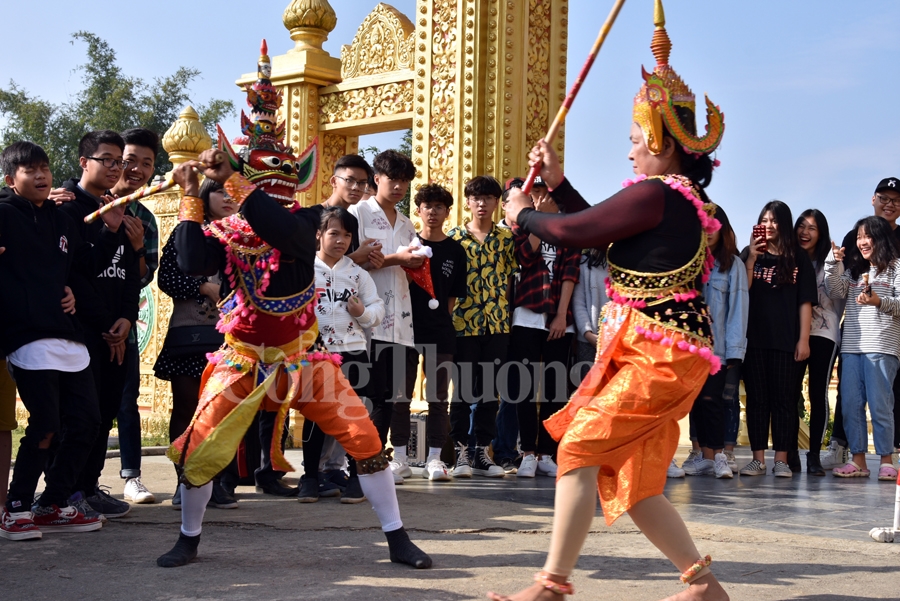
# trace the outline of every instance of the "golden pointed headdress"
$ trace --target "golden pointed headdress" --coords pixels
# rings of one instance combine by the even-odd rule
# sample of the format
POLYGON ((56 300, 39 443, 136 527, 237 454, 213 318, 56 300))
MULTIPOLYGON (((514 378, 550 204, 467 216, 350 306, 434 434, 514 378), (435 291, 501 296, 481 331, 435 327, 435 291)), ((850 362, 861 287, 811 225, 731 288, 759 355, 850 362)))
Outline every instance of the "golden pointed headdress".
POLYGON ((658 63, 651 74, 642 68, 644 83, 634 100, 633 118, 642 130, 648 150, 654 155, 662 151, 663 123, 671 134, 688 152, 709 154, 720 144, 724 128, 724 114, 706 96, 707 118, 708 122, 706 136, 698 137, 693 129, 683 124, 674 107, 683 107, 696 115, 695 95, 669 64, 669 56, 672 45, 665 28, 665 17, 661 0, 655 0, 654 22, 656 26, 650 47, 658 63))

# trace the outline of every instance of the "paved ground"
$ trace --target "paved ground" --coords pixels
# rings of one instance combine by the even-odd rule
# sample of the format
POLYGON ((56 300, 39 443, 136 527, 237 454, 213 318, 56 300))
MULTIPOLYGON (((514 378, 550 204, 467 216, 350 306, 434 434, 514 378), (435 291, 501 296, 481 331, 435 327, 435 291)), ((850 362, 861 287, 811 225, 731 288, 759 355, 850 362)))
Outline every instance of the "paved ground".
MULTIPOLYGON (((176 540, 180 514, 168 504, 174 484, 174 472, 163 457, 144 457, 144 480, 162 503, 135 507, 130 514, 93 533, 45 536, 44 540, 18 544, 0 539, 0 589, 3 600, 114 599, 170 601, 328 599, 452 601, 483 598, 486 590, 515 591, 543 564, 552 514, 553 482, 550 478, 489 480, 431 483, 416 477, 397 489, 407 529, 436 562, 433 570, 417 571, 389 563, 383 536, 368 504, 342 505, 332 498, 305 505, 257 494, 249 487, 238 488, 240 507, 235 510, 209 509, 199 560, 181 569, 159 570, 153 561, 176 540)), ((708 477, 669 481, 666 493, 682 512, 702 551, 715 557, 714 569, 735 600, 860 601, 867 599, 900 599, 900 545, 877 544, 867 539, 868 528, 891 525, 895 486, 873 480, 844 481, 832 477, 810 478, 803 474, 786 481, 770 476, 719 481, 708 477)), ((682 590, 673 567, 648 543, 626 516, 609 529, 598 515, 574 578, 579 592, 574 599, 655 600, 682 590)), ((117 459, 110 459, 103 479, 117 497, 122 493, 117 459)), ((299 452, 288 452, 293 465, 300 465, 299 452)))

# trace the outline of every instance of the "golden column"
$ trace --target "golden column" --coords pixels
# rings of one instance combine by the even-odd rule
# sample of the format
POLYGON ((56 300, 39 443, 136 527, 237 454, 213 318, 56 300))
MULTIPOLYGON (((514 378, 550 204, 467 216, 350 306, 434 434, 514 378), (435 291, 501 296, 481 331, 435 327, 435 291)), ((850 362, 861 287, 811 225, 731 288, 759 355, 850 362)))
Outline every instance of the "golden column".
MULTIPOLYGON (((139 406, 150 409, 150 415, 142 418, 142 430, 146 433, 157 435, 166 433, 171 409, 171 392, 168 382, 154 378, 152 368, 163 345, 172 311, 172 299, 159 291, 156 277, 142 292, 141 311, 138 324, 139 332, 139 342, 146 339, 141 355, 140 398, 139 406), (142 337, 140 327, 146 328, 142 337)), ((162 145, 168 154, 174 168, 186 161, 197 159, 201 152, 212 147, 212 140, 202 124, 196 111, 188 105, 162 137, 162 145)), ((159 229, 160 252, 177 224, 177 217, 182 189, 176 187, 168 191, 141 200, 156 216, 159 229)))
MULTIPOLYGON (((413 159, 418 171, 414 186, 433 181, 446 187, 462 200, 465 183, 478 174, 492 175, 500 181, 527 174, 527 152, 534 143, 544 135, 552 118, 565 98, 568 13, 568 0, 418 0, 416 15, 415 97, 413 127, 413 159)), ((455 224, 465 220, 464 202, 456 202, 451 220, 455 224)), ((555 146, 562 156, 564 146, 562 133, 555 146)))
MULTIPOLYGON (((341 61, 322 50, 322 45, 336 25, 337 16, 327 0, 293 0, 283 13, 283 22, 295 44, 286 54, 272 57, 272 82, 283 94, 283 102, 279 119, 285 120, 287 141, 296 153, 304 150, 319 134, 318 124, 319 88, 333 84, 341 81, 341 61)), ((320 199, 321 176, 311 188, 304 192, 301 201, 304 205, 314 204, 320 199)), ((236 83, 242 87, 256 81, 256 71, 242 76, 236 83)), ((320 137, 318 146, 321 157, 323 141, 320 137)))

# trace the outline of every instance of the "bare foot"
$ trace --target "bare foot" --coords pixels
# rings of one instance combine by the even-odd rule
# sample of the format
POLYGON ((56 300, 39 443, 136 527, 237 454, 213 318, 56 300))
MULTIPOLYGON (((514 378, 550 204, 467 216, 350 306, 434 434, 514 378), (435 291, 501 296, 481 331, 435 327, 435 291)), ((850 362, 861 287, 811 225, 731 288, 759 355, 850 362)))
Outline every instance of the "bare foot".
POLYGON ((531 586, 519 592, 512 596, 507 596, 501 595, 491 592, 488 593, 488 598, 494 601, 561 601, 565 596, 553 592, 545 588, 539 584, 536 583, 531 586))
POLYGON ((663 601, 729 601, 729 597, 723 588, 713 575, 710 573, 694 580, 687 589, 676 595, 664 599, 663 601))

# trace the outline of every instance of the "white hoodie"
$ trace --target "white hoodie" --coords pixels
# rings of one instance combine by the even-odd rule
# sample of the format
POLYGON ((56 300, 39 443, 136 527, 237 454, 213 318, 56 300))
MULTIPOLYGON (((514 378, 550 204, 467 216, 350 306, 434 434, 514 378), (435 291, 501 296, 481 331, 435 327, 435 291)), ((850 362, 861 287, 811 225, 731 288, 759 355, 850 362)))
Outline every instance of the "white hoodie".
POLYGON ((326 347, 330 352, 342 352, 367 350, 367 341, 364 329, 373 328, 381 322, 385 313, 384 303, 379 296, 374 282, 369 274, 345 255, 331 268, 316 256, 315 263, 315 281, 318 303, 316 309, 319 330, 326 347), (350 296, 358 296, 365 308, 361 317, 355 318, 349 313, 347 306, 350 296))

